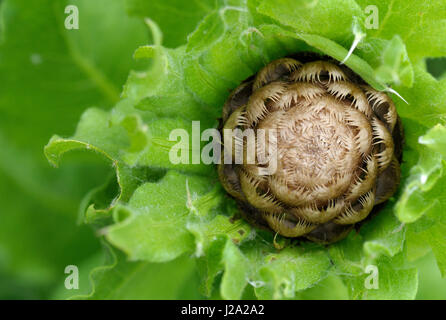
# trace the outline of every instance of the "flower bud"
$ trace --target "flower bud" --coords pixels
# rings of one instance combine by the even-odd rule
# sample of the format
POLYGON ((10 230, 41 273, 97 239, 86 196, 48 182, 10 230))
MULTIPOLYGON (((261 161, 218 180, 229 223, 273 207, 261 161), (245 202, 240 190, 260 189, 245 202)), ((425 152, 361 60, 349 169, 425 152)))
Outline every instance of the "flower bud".
POLYGON ((307 53, 274 60, 234 90, 223 107, 222 126, 225 156, 218 168, 220 181, 226 190, 236 201, 245 219, 255 226, 267 229, 286 237, 303 237, 319 243, 332 243, 345 237, 354 225, 367 218, 375 206, 388 200, 395 192, 399 183, 403 138, 402 126, 393 102, 385 93, 374 90, 350 69, 330 58, 307 53), (233 130, 254 134, 254 139, 247 138, 248 134, 227 136, 233 130), (238 161, 233 161, 240 152, 244 153, 238 161))

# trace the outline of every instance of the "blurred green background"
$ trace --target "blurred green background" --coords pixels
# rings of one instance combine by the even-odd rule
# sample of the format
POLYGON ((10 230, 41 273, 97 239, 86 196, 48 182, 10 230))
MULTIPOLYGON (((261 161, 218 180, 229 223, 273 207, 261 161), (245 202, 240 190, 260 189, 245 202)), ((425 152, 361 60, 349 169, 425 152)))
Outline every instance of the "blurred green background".
MULTIPOLYGON (((82 112, 88 107, 111 108, 118 100, 129 70, 141 68, 131 57, 138 46, 150 43, 150 34, 141 17, 146 13, 159 24, 164 34, 165 45, 173 47, 184 43, 187 35, 206 12, 194 9, 194 14, 185 16, 187 28, 175 29, 175 19, 157 15, 157 7, 164 0, 149 0, 144 8, 135 7, 132 0, 0 0, 0 265, 0 299, 63 299, 74 295, 88 293, 90 289, 89 273, 92 268, 102 265, 107 258, 107 251, 92 228, 78 224, 79 205, 88 191, 104 182, 112 172, 106 163, 92 154, 71 153, 65 157, 60 169, 51 168, 43 154, 43 147, 54 133, 64 136, 72 134, 82 112), (79 265, 81 281, 79 291, 67 290, 64 286, 64 270, 67 265, 79 265), (77 5, 80 13, 80 30, 65 30, 65 7, 68 3, 77 5)), ((118 267, 121 273, 137 269, 142 274, 136 282, 123 283, 119 292, 104 293, 105 298, 149 298, 156 299, 201 298, 198 292, 198 278, 192 260, 181 259, 162 265, 134 262, 128 262, 118 267)), ((442 279, 431 253, 413 263, 420 269, 418 299, 446 299, 446 279, 442 279)), ((436 77, 443 75, 446 68, 446 59, 432 59, 427 61, 428 70, 436 77)), ((181 0, 169 0, 181 6, 186 3, 181 0)))

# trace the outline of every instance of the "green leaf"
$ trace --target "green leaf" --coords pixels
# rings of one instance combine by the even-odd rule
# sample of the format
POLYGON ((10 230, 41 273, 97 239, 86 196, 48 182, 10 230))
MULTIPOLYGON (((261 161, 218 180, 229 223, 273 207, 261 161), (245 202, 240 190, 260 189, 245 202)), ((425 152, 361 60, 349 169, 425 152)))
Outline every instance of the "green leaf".
POLYGON ((335 263, 336 273, 340 274, 349 291, 349 295, 351 299, 414 299, 416 295, 418 281, 416 269, 409 266, 405 261, 405 253, 401 252, 393 256, 384 255, 363 257, 359 249, 361 242, 359 238, 350 237, 336 246, 330 247, 330 255, 335 263), (371 283, 372 269, 368 269, 370 267, 376 268, 377 276, 374 280, 375 286, 366 286, 371 283))
POLYGON ((334 275, 330 275, 318 283, 314 286, 300 292, 296 297, 300 300, 348 300, 348 292, 346 287, 342 280, 339 276, 334 275))
POLYGON ((419 138, 419 142, 424 145, 426 145, 430 149, 442 155, 445 160, 446 158, 446 126, 438 124, 432 128, 423 136, 419 138))
POLYGON ((399 36, 394 36, 391 41, 386 44, 381 54, 382 64, 377 68, 376 73, 378 80, 387 83, 393 83, 397 85, 402 84, 407 87, 411 87, 413 83, 413 71, 412 66, 409 60, 405 46, 403 42, 399 36))
MULTIPOLYGON (((300 39, 306 42, 310 46, 325 54, 331 56, 340 61, 344 60, 348 55, 348 50, 337 43, 321 36, 312 34, 302 34, 289 32, 275 26, 268 26, 259 30, 263 31, 265 29, 271 32, 282 34, 292 38, 300 39)), ((376 79, 375 73, 372 67, 364 60, 353 54, 345 63, 349 67, 361 76, 365 81, 378 90, 383 90, 388 86, 376 79)))
POLYGON ((208 178, 193 176, 186 176, 170 170, 165 177, 157 183, 146 183, 136 190, 126 207, 119 207, 114 211, 117 223, 107 229, 107 239, 113 244, 127 252, 131 258, 156 262, 169 261, 187 252, 192 253, 194 246, 194 240, 192 234, 185 229, 192 203, 208 191, 210 182, 208 178), (119 216, 123 213, 127 216, 122 222, 119 216), (169 201, 165 202, 167 197, 169 201))
POLYGON ((88 294, 71 296, 71 299, 106 300, 116 300, 163 299, 181 299, 188 297, 201 298, 197 293, 197 283, 194 271, 194 261, 186 257, 181 257, 174 261, 168 263, 158 264, 146 262, 129 262, 123 253, 108 247, 108 257, 104 264, 93 269, 90 275, 91 289, 88 294))
POLYGON ((297 291, 309 288, 322 279, 326 277, 327 272, 331 265, 329 258, 325 250, 319 249, 315 249, 305 252, 303 248, 287 248, 277 253, 273 253, 269 254, 264 257, 264 265, 258 270, 258 280, 262 285, 255 289, 257 296, 261 299, 273 299, 294 298, 297 291))
MULTIPOLYGON (((444 123, 445 119, 446 109, 445 99, 446 95, 446 81, 439 81, 432 77, 421 65, 416 65, 414 68, 414 83, 413 87, 409 88, 402 86, 394 87, 404 98, 408 103, 403 102, 399 99, 394 100, 396 104, 399 115, 404 119, 409 119, 414 121, 423 126, 425 131, 438 123, 444 123)), ((408 125, 407 129, 411 130, 416 130, 418 126, 412 126, 408 125)))
POLYGON ((160 27, 164 35, 164 45, 167 47, 177 47, 185 43, 187 37, 196 27, 199 21, 207 14, 215 9, 215 0, 209 0, 191 1, 187 2, 180 0, 152 1, 135 0, 126 0, 128 12, 132 15, 138 16, 143 18, 148 17, 154 20, 160 27))
POLYGON ((427 254, 422 258, 417 260, 414 264, 419 270, 419 289, 417 295, 417 299, 424 300, 444 300, 446 297, 446 279, 440 279, 441 276, 435 264, 435 259, 433 254, 427 254))
POLYGON ((248 260, 241 252, 232 242, 228 240, 223 250, 222 257, 222 262, 224 266, 225 270, 221 283, 220 292, 221 290, 221 296, 225 299, 240 299, 242 296, 243 290, 247 283, 247 278, 249 271, 250 266, 248 260))
MULTIPOLYGON (((239 244, 250 236, 252 231, 251 228, 244 220, 240 219, 234 221, 234 216, 230 217, 218 213, 214 218, 205 218, 201 216, 195 218, 191 217, 188 222, 186 228, 195 236, 196 255, 200 257, 209 246, 212 246, 214 241, 223 235, 228 236, 234 243, 239 244)), ((214 203, 217 201, 221 201, 218 196, 221 196, 210 193, 205 196, 209 196, 213 198, 208 203, 214 203)), ((204 211, 210 216, 212 216, 208 212, 204 211)))
POLYGON ((415 238, 417 242, 415 243, 421 243, 428 244, 431 248, 437 260, 438 266, 443 277, 446 275, 446 269, 445 244, 446 218, 444 214, 446 206, 445 195, 445 189, 446 177, 443 175, 436 183, 433 188, 423 194, 423 198, 427 201, 434 203, 433 205, 429 206, 427 211, 421 221, 412 227, 413 233, 413 238, 415 238))
POLYGON ((362 287, 363 289, 358 291, 352 298, 356 299, 385 300, 403 299, 402 300, 414 299, 416 295, 418 284, 418 276, 416 268, 404 267, 400 267, 401 262, 400 261, 404 259, 403 254, 401 254, 391 259, 385 258, 379 261, 378 269, 379 275, 379 285, 378 289, 366 289, 364 285, 366 278, 364 275, 359 277, 354 282, 350 283, 358 288, 362 287))
POLYGON ((145 28, 141 21, 127 18, 122 0, 106 1, 93 1, 5 0, 0 3, 0 80, 2 87, 0 102, 0 187, 3 201, 0 220, 0 277, 19 284, 19 291, 5 289, 7 298, 21 299, 25 297, 36 299, 48 298, 53 288, 63 282, 65 266, 72 264, 78 265, 101 249, 90 227, 76 225, 78 207, 82 198, 87 191, 104 182, 107 177, 108 168, 100 161, 89 155, 73 154, 66 158, 63 168, 56 170, 50 167, 42 153, 42 147, 55 131, 64 135, 71 134, 82 112, 88 107, 95 105, 107 108, 117 100, 130 68, 136 67, 131 56, 135 47, 146 42, 145 28), (79 30, 67 30, 64 26, 65 14, 64 9, 69 3, 77 5, 81 13, 79 30), (104 7, 109 11, 104 16, 104 7), (121 21, 118 25, 111 21, 121 21))
MULTIPOLYGON (((133 108, 131 100, 122 100, 116 107, 113 114, 97 109, 90 109, 83 114, 74 136, 66 139, 54 136, 45 149, 45 153, 50 161, 56 165, 60 158, 65 152, 76 149, 83 149, 95 151, 103 155, 111 161, 116 166, 119 162, 119 166, 148 166, 158 168, 170 168, 180 170, 205 173, 212 168, 203 164, 173 163, 170 159, 170 150, 178 142, 170 139, 170 135, 173 129, 184 129, 189 136, 185 142, 185 148, 181 147, 181 153, 188 153, 187 162, 192 163, 191 151, 197 138, 193 135, 191 123, 179 118, 163 118, 144 121, 140 112, 133 108)), ((202 127, 201 131, 207 129, 202 127)), ((197 134, 199 140, 201 135, 197 134)))
POLYGON ((407 263, 404 249, 405 233, 405 226, 392 214, 392 204, 388 204, 386 208, 361 228, 359 234, 352 234, 346 239, 329 247, 330 256, 335 266, 335 274, 339 274, 347 286, 351 299, 414 299, 417 291, 417 271, 407 263), (370 266, 377 267, 378 275, 376 282, 378 288, 366 286, 372 273, 368 268, 370 266))
POLYGON ((446 10, 446 5, 443 0, 423 1, 389 0, 383 0, 371 2, 366 0, 358 0, 357 3, 364 9, 371 4, 377 6, 379 18, 378 29, 367 29, 368 34, 374 37, 378 37, 384 39, 391 39, 395 35, 399 35, 406 44, 410 58, 415 61, 423 57, 433 57, 444 56, 446 51, 446 45, 443 40, 442 36, 446 31, 446 20, 444 14, 446 10))
MULTIPOLYGON (((436 191, 439 190, 443 191, 441 180, 444 175, 444 167, 442 155, 424 148, 421 152, 420 158, 417 164, 412 166, 409 177, 406 180, 403 191, 396 206, 396 213, 401 221, 408 223, 413 222, 430 211, 438 210, 445 205, 440 200, 443 194, 439 197, 436 191)), ((422 143, 428 145, 430 149, 438 150, 440 148, 437 144, 443 143, 444 136, 437 136, 438 131, 444 130, 442 126, 438 125, 429 131, 425 136, 421 136, 419 140, 422 143)))
POLYGON ((259 12, 272 18, 282 24, 292 27, 296 32, 303 33, 314 34, 342 43, 352 35, 351 28, 353 25, 355 17, 363 19, 364 13, 354 0, 345 0, 325 1, 325 2, 309 0, 297 0, 299 1, 285 0, 274 1, 268 0, 262 0, 257 9, 259 12))
POLYGON ((438 221, 436 225, 429 229, 427 240, 433 251, 436 258, 438 267, 441 273, 442 277, 446 277, 446 224, 438 221))
POLYGON ((396 255, 403 250, 403 247, 405 239, 405 232, 404 225, 396 217, 391 210, 393 203, 391 202, 376 215, 373 220, 363 226, 360 231, 364 239, 363 247, 366 258, 370 260, 376 259, 381 256, 384 255, 391 257, 396 255))

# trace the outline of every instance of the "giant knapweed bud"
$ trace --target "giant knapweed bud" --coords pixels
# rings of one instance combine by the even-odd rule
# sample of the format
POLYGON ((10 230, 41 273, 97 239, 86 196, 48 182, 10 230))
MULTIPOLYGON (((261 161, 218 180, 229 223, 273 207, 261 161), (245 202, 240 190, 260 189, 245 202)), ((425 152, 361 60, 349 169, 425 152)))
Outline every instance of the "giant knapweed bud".
POLYGON ((332 243, 345 237, 355 224, 365 219, 375 206, 388 200, 396 190, 399 182, 403 135, 402 127, 393 102, 385 93, 374 90, 350 69, 330 58, 311 54, 301 54, 273 61, 234 90, 224 105, 221 128, 224 138, 225 155, 218 167, 220 181, 229 194, 235 198, 245 219, 256 226, 266 228, 286 237, 303 237, 319 243, 332 243), (247 136, 230 133, 237 129, 242 132, 251 129, 255 136, 255 148, 250 148, 247 136), (274 131, 275 135, 263 134, 264 139, 260 139, 259 130, 274 131), (249 162, 249 150, 256 150, 254 161, 249 162), (236 158, 241 151, 242 156, 238 164, 236 158))

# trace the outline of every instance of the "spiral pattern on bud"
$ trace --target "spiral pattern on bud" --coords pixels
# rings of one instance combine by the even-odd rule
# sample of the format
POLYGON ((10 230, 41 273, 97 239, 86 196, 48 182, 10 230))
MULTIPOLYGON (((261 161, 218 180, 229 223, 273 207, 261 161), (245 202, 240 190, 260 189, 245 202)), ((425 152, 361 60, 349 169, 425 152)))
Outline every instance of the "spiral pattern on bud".
MULTIPOLYGON (((226 191, 236 199, 242 212, 247 220, 256 225, 273 231, 286 237, 305 237, 316 242, 329 243, 343 239, 355 224, 365 219, 376 205, 386 201, 395 192, 399 182, 403 134, 401 124, 393 102, 385 93, 374 90, 348 68, 331 59, 312 55, 304 55, 306 62, 291 58, 284 58, 273 61, 233 91, 223 108, 222 129, 251 129, 256 133, 258 129, 275 130, 276 135, 263 140, 256 139, 256 150, 262 149, 270 157, 274 155, 277 162, 274 171, 268 171, 269 163, 248 163, 245 156, 242 164, 222 163, 218 165, 219 177, 226 191)), ((243 138, 234 141, 234 145, 243 144, 243 138)), ((246 154, 248 147, 242 146, 246 154)))

